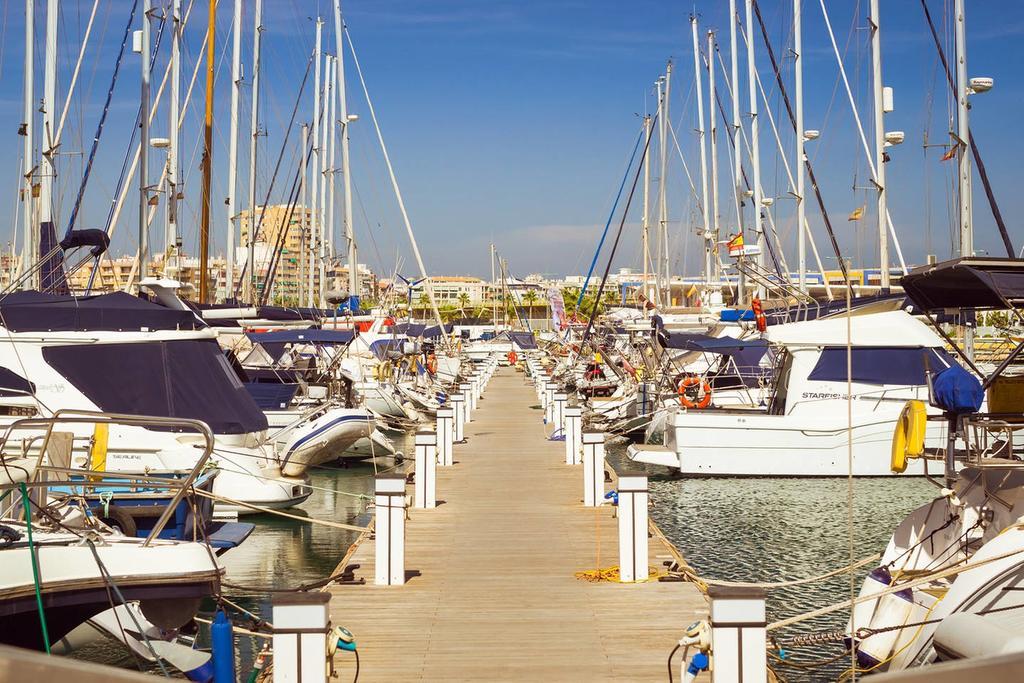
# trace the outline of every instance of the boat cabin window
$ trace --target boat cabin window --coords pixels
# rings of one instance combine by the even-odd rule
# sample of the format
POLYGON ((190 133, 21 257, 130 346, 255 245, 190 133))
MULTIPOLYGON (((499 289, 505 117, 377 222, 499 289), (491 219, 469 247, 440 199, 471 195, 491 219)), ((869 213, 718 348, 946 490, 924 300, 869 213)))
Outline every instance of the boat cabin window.
POLYGON ((43 348, 43 356, 47 363, 66 378, 102 411, 128 414, 186 418, 205 421, 216 434, 236 434, 262 431, 267 428, 266 417, 254 402, 214 340, 178 340, 159 342, 58 346, 43 348))
MULTIPOLYGON (((849 378, 855 383, 878 385, 921 386, 927 383, 927 373, 935 374, 957 363, 944 349, 917 347, 855 347, 850 350, 852 371, 849 378)), ((813 381, 846 382, 848 377, 847 360, 847 348, 843 346, 830 346, 823 349, 817 363, 807 378, 813 381)))

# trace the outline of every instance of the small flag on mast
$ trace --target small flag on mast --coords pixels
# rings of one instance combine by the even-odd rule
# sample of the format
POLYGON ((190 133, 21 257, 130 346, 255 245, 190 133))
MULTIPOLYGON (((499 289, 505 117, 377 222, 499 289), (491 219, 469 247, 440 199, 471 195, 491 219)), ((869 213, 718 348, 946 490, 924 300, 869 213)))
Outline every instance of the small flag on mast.
POLYGON ((848 215, 848 221, 852 222, 861 220, 864 215, 866 207, 862 206, 857 208, 852 212, 848 215))

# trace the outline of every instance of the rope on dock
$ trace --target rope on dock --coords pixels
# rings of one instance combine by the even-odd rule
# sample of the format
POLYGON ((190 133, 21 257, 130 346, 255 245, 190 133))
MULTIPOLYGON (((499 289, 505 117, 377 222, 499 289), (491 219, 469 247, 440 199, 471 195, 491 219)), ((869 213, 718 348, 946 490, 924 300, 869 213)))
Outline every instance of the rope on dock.
MULTIPOLYGON (((611 567, 580 571, 575 573, 575 578, 581 580, 593 583, 609 581, 607 582, 621 582, 620 577, 620 567, 617 565, 611 567)), ((647 578, 634 580, 632 583, 643 583, 657 580, 662 576, 667 575, 667 572, 660 570, 654 566, 649 566, 647 578)))

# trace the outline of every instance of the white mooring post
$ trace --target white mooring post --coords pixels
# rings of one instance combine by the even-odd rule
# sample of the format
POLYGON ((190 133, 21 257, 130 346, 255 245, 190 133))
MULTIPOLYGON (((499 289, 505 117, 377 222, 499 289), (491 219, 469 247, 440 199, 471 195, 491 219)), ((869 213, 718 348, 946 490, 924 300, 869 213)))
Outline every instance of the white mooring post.
POLYGON ((404 475, 377 475, 375 482, 375 584, 380 585, 403 585, 405 581, 404 556, 405 552, 405 492, 406 480, 404 475))
POLYGON ((472 422, 473 399, 472 396, 472 385, 468 382, 464 382, 460 384, 460 391, 463 397, 464 405, 464 423, 468 423, 472 422))
POLYGON ((552 432, 551 437, 564 436, 564 414, 568 397, 565 393, 558 392, 553 395, 553 400, 552 421, 556 429, 552 432))
POLYGON ((645 580, 649 577, 648 562, 648 494, 647 475, 642 472, 620 473, 618 480, 618 526, 620 582, 629 582, 645 580))
POLYGON ((581 407, 566 407, 564 415, 565 451, 565 462, 569 465, 575 465, 580 464, 582 443, 581 437, 582 411, 581 407))
POLYGON ((437 412, 436 428, 437 440, 438 464, 443 467, 452 466, 453 462, 454 420, 454 416, 455 412, 453 408, 439 408, 437 412))
POLYGON ((437 453, 437 435, 430 431, 418 431, 415 435, 415 487, 414 508, 424 509, 436 507, 436 475, 437 453))
POLYGON ((472 402, 472 408, 474 411, 478 409, 478 404, 481 394, 482 389, 481 382, 482 381, 480 376, 476 374, 470 376, 469 381, 470 379, 472 402))
POLYGON ((766 643, 766 620, 765 593, 763 589, 754 587, 710 586, 707 592, 711 600, 710 617, 714 650, 714 683, 767 683, 766 643))
POLYGON ((558 385, 553 382, 547 382, 545 385, 545 397, 544 401, 545 415, 544 420, 546 424, 552 423, 554 416, 554 395, 558 389, 558 385))
POLYGON ((328 678, 327 640, 331 629, 329 614, 330 592, 291 592, 275 594, 272 601, 274 668, 274 681, 281 683, 324 683, 328 678))
POLYGON ((449 396, 453 411, 453 443, 465 443, 465 397, 460 393, 458 394, 452 394, 449 396))
POLYGON ((604 494, 605 433, 598 431, 582 431, 582 443, 584 474, 584 506, 593 507, 598 506, 602 503, 604 494))

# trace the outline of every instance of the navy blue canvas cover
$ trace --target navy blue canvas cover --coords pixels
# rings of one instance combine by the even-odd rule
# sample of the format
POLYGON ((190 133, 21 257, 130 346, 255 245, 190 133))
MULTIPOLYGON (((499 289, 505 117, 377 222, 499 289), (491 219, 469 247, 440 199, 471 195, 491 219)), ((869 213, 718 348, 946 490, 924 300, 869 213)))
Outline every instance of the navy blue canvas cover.
POLYGON ((95 296, 79 297, 43 293, 35 291, 12 292, 0 300, 0 324, 14 332, 46 331, 137 331, 142 329, 155 330, 192 330, 206 328, 205 324, 192 311, 171 309, 123 292, 117 292, 95 296))
POLYGON ((296 383, 282 383, 250 382, 245 384, 245 388, 256 403, 263 410, 272 410, 285 408, 289 405, 297 392, 300 385, 296 383))
POLYGON ((529 350, 536 349, 537 345, 533 333, 527 332, 509 332, 509 335, 514 344, 515 344, 522 350, 529 350))
MULTIPOLYGON (((944 349, 917 347, 855 347, 850 350, 852 370, 849 374, 852 381, 867 384, 909 386, 926 385, 928 373, 935 374, 958 364, 944 349)), ((847 348, 842 346, 824 347, 817 363, 807 378, 818 381, 846 382, 848 377, 847 362, 847 348)))
POLYGON ((153 342, 55 346, 43 347, 43 359, 68 380, 102 411, 144 416, 180 417, 204 421, 217 434, 237 434, 261 431, 267 429, 267 420, 231 367, 215 339, 153 342))

